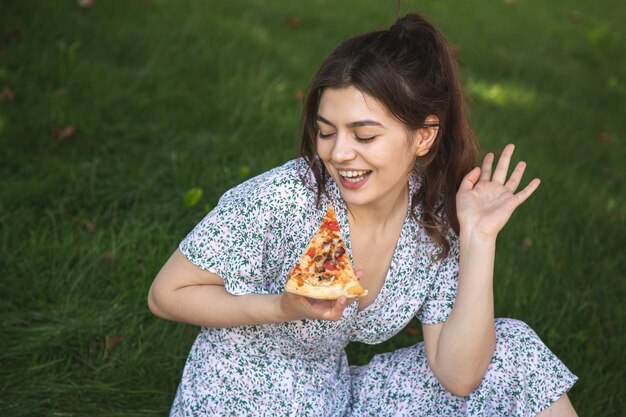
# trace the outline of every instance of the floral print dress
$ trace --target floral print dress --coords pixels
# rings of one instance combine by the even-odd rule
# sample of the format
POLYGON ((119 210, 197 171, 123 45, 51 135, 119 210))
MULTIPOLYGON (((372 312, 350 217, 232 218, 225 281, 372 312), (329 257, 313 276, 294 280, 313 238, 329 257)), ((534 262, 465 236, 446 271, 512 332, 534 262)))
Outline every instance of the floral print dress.
MULTIPOLYGON (((451 234, 451 254, 443 260, 436 260, 437 248, 408 211, 383 287, 374 302, 359 312, 358 301, 347 307, 340 321, 303 320, 276 324, 222 328, 202 328, 190 352, 169 416, 532 416, 545 408, 573 385, 576 378, 546 347, 529 327, 517 320, 501 319, 496 320, 496 351, 479 388, 466 398, 455 397, 441 386, 429 368, 423 344, 376 356, 366 366, 349 366, 343 349, 352 340, 376 345, 394 336, 415 316, 423 323, 438 323, 446 320, 454 304, 458 266, 458 240, 451 234)), ((347 211, 336 184, 328 176, 327 191, 316 206, 315 182, 304 160, 298 159, 249 180, 224 194, 216 207, 181 242, 179 248, 191 262, 222 277, 227 291, 234 295, 282 293, 290 269, 295 264, 319 225, 329 204, 333 205, 350 254, 350 238, 347 211)), ((421 186, 415 174, 408 183, 411 191, 421 186)))

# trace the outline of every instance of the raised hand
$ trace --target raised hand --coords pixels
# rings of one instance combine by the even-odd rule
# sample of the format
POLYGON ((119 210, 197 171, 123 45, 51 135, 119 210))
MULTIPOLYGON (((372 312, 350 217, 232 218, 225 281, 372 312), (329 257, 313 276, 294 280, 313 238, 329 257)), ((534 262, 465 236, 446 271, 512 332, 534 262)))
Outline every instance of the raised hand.
POLYGON ((495 169, 492 175, 492 168, 494 157, 493 153, 488 153, 483 160, 482 167, 477 167, 468 173, 463 179, 456 196, 457 214, 460 225, 461 233, 478 233, 484 237, 495 238, 499 232, 504 226, 516 208, 526 200, 539 186, 540 180, 536 178, 520 191, 515 193, 519 185, 526 166, 525 162, 519 162, 507 181, 507 175, 510 162, 515 146, 509 143, 504 149, 495 169))

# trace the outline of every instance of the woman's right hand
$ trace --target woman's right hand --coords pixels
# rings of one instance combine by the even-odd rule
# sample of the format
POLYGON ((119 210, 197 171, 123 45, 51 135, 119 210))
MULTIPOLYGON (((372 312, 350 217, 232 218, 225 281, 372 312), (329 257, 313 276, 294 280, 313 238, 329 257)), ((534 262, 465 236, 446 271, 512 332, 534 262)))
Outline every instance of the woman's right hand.
MULTIPOLYGON (((335 300, 325 300, 315 299, 291 293, 284 292, 281 297, 280 305, 285 317, 289 317, 287 321, 307 319, 316 320, 324 320, 337 321, 341 318, 346 307, 353 303, 357 299, 342 296, 335 300)), ((355 274, 359 281, 362 275, 362 270, 356 268, 355 274)))
POLYGON ((337 321, 341 318, 346 307, 354 302, 355 298, 349 298, 342 296, 335 300, 323 300, 315 299, 286 292, 282 294, 280 302, 281 309, 284 315, 289 321, 306 319, 315 320, 324 320, 337 321))

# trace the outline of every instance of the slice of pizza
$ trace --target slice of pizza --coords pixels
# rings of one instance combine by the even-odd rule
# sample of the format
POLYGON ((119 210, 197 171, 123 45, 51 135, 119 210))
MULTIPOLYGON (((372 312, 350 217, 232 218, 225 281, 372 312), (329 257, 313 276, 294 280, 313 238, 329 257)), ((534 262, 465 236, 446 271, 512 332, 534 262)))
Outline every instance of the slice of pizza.
POLYGON ((317 299, 336 299, 343 295, 349 298, 361 297, 367 294, 367 290, 363 289, 358 280, 351 265, 334 211, 331 204, 318 230, 311 240, 295 267, 291 271, 284 291, 317 299))

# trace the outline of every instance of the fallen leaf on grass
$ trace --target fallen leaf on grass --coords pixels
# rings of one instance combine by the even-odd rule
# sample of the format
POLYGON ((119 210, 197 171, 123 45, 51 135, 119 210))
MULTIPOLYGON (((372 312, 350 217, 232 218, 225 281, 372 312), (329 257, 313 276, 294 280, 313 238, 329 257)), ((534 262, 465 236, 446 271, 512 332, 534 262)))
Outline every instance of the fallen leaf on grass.
POLYGON ((612 89, 614 89, 618 86, 619 82, 619 79, 615 76, 610 76, 607 80, 607 86, 612 89))
POLYGON ((613 177, 617 175, 617 171, 611 168, 607 167, 603 167, 602 172, 603 175, 609 177, 613 177))
POLYGON ((611 215, 609 219, 610 223, 612 224, 621 225, 625 223, 626 217, 626 216, 623 211, 619 210, 615 210, 611 215))
POLYGON ((19 42, 23 39, 23 35, 21 31, 18 29, 11 26, 5 26, 4 31, 4 35, 5 39, 9 42, 19 42))
POLYGON ((612 211, 616 206, 617 205, 615 199, 611 198, 607 201, 606 207, 608 211, 612 211))
POLYGON ((558 260, 551 260, 551 265, 556 271, 560 271, 562 270, 564 266, 564 262, 562 260, 558 260))
POLYGON ((419 336, 420 334, 420 330, 415 327, 411 325, 408 325, 404 330, 405 332, 411 336, 419 336))
POLYGON ((246 165, 241 165, 239 168, 239 174, 240 180, 245 180, 249 178, 250 174, 250 167, 246 165))
POLYGON ((83 8, 91 8, 94 4, 94 0, 77 0, 77 6, 83 8))
POLYGON ((522 243, 522 247, 524 250, 528 250, 533 247, 533 242, 531 238, 526 237, 526 238, 523 239, 522 243))
POLYGON ((60 89, 58 89, 53 92, 53 96, 56 97, 62 97, 66 95, 68 91, 62 88, 60 89))
POLYGON ((5 86, 0 93, 0 102, 9 103, 15 101, 16 96, 14 91, 10 88, 5 86))
POLYGON ((106 251, 108 252, 105 252, 101 255, 100 260, 103 264, 108 265, 112 265, 116 258, 115 254, 111 251, 106 251))
POLYGON ((581 12, 577 10, 572 10, 568 15, 568 20, 573 23, 575 23, 579 22, 582 16, 581 12))
POLYGON ((300 17, 294 16, 289 16, 286 18, 286 22, 288 26, 296 28, 296 27, 300 27, 303 25, 303 21, 300 17))
POLYGON ((586 342, 588 338, 588 337, 587 333, 583 330, 579 330, 575 335, 574 337, 577 342, 581 343, 581 344, 586 342))
POLYGON ((196 187, 188 190, 185 194, 183 198, 183 203, 185 207, 190 208, 196 205, 199 201, 202 196, 203 192, 204 191, 200 188, 196 187))
POLYGON ((612 137, 608 132, 599 132, 597 136, 597 140, 601 143, 607 144, 611 144, 613 142, 612 137))
MULTIPOLYGON (((562 339, 558 330, 554 328, 550 328, 547 335, 547 339, 550 341, 554 341, 562 339)), ((551 344, 553 343, 549 343, 549 345, 551 344)))
POLYGON ((298 88, 295 91, 294 95, 295 97, 298 101, 302 101, 304 98, 304 93, 302 89, 298 88))
POLYGON ((86 220, 85 223, 85 228, 89 234, 94 234, 96 230, 96 224, 93 222, 89 220, 86 220))
POLYGON ((57 126, 53 126, 52 130, 52 134, 54 141, 59 143, 64 142, 70 139, 75 136, 76 132, 76 127, 73 125, 66 125, 68 126, 61 127, 57 126))
POLYGON ((120 342, 123 336, 119 335, 115 335, 113 336, 106 336, 105 339, 105 343, 104 358, 106 359, 110 353, 120 342))

